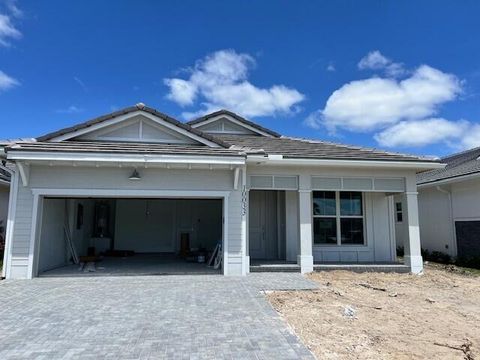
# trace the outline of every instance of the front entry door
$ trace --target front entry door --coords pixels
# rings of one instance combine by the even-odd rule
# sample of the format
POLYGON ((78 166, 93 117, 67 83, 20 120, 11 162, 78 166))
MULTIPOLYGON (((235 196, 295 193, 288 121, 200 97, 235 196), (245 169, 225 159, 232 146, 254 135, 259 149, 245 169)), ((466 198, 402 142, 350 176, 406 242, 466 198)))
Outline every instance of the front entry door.
POLYGON ((249 254, 251 259, 264 259, 273 260, 278 258, 277 225, 277 191, 267 191, 253 190, 249 192, 249 254))

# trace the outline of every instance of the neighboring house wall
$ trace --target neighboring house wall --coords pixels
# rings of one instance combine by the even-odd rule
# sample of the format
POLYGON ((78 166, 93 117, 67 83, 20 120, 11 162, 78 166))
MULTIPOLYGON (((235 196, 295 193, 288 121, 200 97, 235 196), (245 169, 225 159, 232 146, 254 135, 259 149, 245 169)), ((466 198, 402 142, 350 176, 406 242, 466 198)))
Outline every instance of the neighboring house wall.
MULTIPOLYGON (((452 236, 453 232, 450 211, 450 204, 449 195, 438 190, 434 187, 419 190, 418 200, 419 206, 419 214, 421 247, 430 251, 437 251, 449 254, 454 256, 454 249, 452 236)), ((400 196, 395 198, 395 202, 402 201, 402 208, 404 212, 402 223, 396 223, 396 230, 397 246, 403 246, 406 235, 406 229, 407 225, 405 221, 406 211, 406 206, 404 196, 400 196)))
MULTIPOLYGON (((455 221, 463 221, 480 220, 480 182, 477 180, 471 180, 441 186, 439 190, 436 185, 425 187, 419 187, 419 194, 418 198, 419 206, 419 215, 421 242, 422 248, 432 251, 438 251, 453 256, 457 256, 457 248, 455 230, 455 221)), ((405 224, 396 224, 396 229, 397 245, 402 245, 405 238, 405 224)), ((396 201, 402 198, 396 196, 396 201)))
MULTIPOLYGON (((109 168, 105 167, 95 168, 67 167, 55 166, 49 167, 31 166, 30 173, 30 179, 28 187, 24 187, 20 181, 18 185, 14 228, 12 241, 11 264, 9 277, 16 278, 24 278, 29 277, 29 261, 33 255, 31 247, 32 215, 34 197, 32 193, 32 188, 77 189, 149 190, 222 191, 229 191, 227 215, 228 215, 228 246, 227 273, 231 275, 241 275, 243 270, 242 265, 241 197, 241 190, 233 190, 233 171, 227 170, 187 170, 165 169, 141 169, 142 179, 136 182, 129 181, 128 178, 131 172, 131 168, 109 168)), ((16 178, 18 183, 18 174, 16 178)))

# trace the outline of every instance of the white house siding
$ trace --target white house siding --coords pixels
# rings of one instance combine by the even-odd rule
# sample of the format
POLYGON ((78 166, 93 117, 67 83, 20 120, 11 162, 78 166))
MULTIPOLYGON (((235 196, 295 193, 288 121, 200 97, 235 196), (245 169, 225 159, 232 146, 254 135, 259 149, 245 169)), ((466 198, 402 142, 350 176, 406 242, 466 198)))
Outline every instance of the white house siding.
POLYGON ((454 223, 457 221, 480 220, 480 183, 477 179, 476 180, 464 181, 441 186, 441 189, 450 193, 451 199, 447 193, 439 191, 436 186, 422 187, 419 188, 419 216, 422 248, 428 249, 430 251, 439 251, 453 256, 457 256, 457 250, 454 223))
POLYGON ((11 256, 9 260, 10 268, 7 272, 9 278, 24 278, 28 277, 28 269, 30 249, 30 241, 32 222, 33 196, 29 188, 23 187, 17 176, 14 181, 17 181, 17 190, 15 206, 15 214, 13 230, 13 239, 10 250, 11 256))
POLYGON ((138 181, 127 180, 132 171, 132 167, 116 168, 104 167, 92 168, 53 166, 32 166, 30 172, 30 179, 28 187, 24 187, 20 181, 18 185, 18 189, 15 216, 15 223, 12 240, 11 270, 7 276, 11 278, 26 278, 30 277, 28 263, 31 250, 30 238, 32 229, 33 199, 32 189, 66 189, 131 190, 149 190, 222 191, 229 191, 226 227, 228 231, 227 248, 228 256, 226 260, 227 266, 226 271, 227 275, 241 275, 243 270, 242 262, 241 203, 241 190, 233 190, 233 171, 227 170, 215 170, 143 169, 139 169, 142 179, 138 181))
MULTIPOLYGON (((314 262, 390 262, 395 260, 395 230, 393 218, 393 199, 382 192, 364 192, 366 245, 362 246, 322 246, 314 245, 313 250, 314 262)), ((404 178, 415 179, 415 172, 407 170, 368 168, 361 168, 349 169, 337 167, 320 167, 315 168, 300 166, 280 166, 248 165, 248 175, 295 175, 301 177, 299 184, 300 190, 312 190, 311 177, 332 177, 385 178, 404 178)), ((291 226, 298 226, 294 221, 290 227, 287 220, 287 245, 289 241, 289 234, 293 233, 291 226)))

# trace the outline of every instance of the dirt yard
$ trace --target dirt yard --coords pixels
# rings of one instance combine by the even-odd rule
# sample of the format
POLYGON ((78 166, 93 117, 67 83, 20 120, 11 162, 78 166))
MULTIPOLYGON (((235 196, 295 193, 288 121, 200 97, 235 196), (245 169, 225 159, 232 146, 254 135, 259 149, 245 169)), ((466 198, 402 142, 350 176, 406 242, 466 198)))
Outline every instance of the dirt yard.
POLYGON ((360 274, 344 271, 312 273, 309 277, 320 284, 320 290, 308 291, 271 292, 267 295, 274 308, 281 314, 303 341, 319 359, 480 359, 480 276, 464 272, 454 267, 431 265, 426 267, 424 276, 404 274, 368 273, 360 274))

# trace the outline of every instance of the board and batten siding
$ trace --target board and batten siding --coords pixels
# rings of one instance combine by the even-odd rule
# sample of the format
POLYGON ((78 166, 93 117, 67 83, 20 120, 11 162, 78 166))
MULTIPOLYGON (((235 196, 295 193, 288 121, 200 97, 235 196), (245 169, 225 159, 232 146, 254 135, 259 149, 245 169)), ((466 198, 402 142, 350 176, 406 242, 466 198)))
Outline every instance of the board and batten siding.
MULTIPOLYGON (((302 190, 317 190, 318 183, 324 183, 330 181, 330 186, 326 190, 362 191, 364 195, 364 221, 366 244, 358 246, 354 245, 313 245, 313 256, 315 262, 342 262, 346 263, 377 262, 391 262, 396 260, 395 243, 394 202, 392 196, 386 196, 391 191, 405 191, 406 177, 415 178, 415 171, 396 169, 358 168, 320 167, 316 169, 304 166, 282 166, 248 165, 248 172, 250 176, 249 186, 261 184, 260 188, 275 188, 275 178, 298 177, 298 188, 302 190)), ((292 226, 297 227, 298 223, 287 226, 287 245, 291 237, 296 241, 290 232, 293 231, 292 226)), ((287 204, 287 209, 295 207, 296 195, 290 194, 288 200, 293 204, 287 204)), ((288 259, 293 260, 293 256, 287 253, 288 259)), ((292 191, 286 191, 287 195, 292 191)), ((298 233, 296 229, 293 234, 298 233)))
POLYGON ((114 168, 108 167, 90 168, 86 167, 36 166, 32 165, 30 171, 30 180, 27 188, 19 181, 17 189, 17 197, 15 213, 15 222, 12 240, 11 265, 8 278, 29 278, 29 256, 33 256, 31 242, 34 200, 32 189, 63 189, 111 190, 157 190, 217 192, 221 191, 230 192, 227 201, 226 223, 228 234, 227 242, 227 261, 226 275, 241 275, 245 270, 243 266, 243 249, 241 225, 241 185, 237 190, 233 190, 233 182, 234 172, 230 170, 198 170, 138 168, 141 177, 141 181, 132 181, 128 179, 132 171, 132 167, 114 168))

